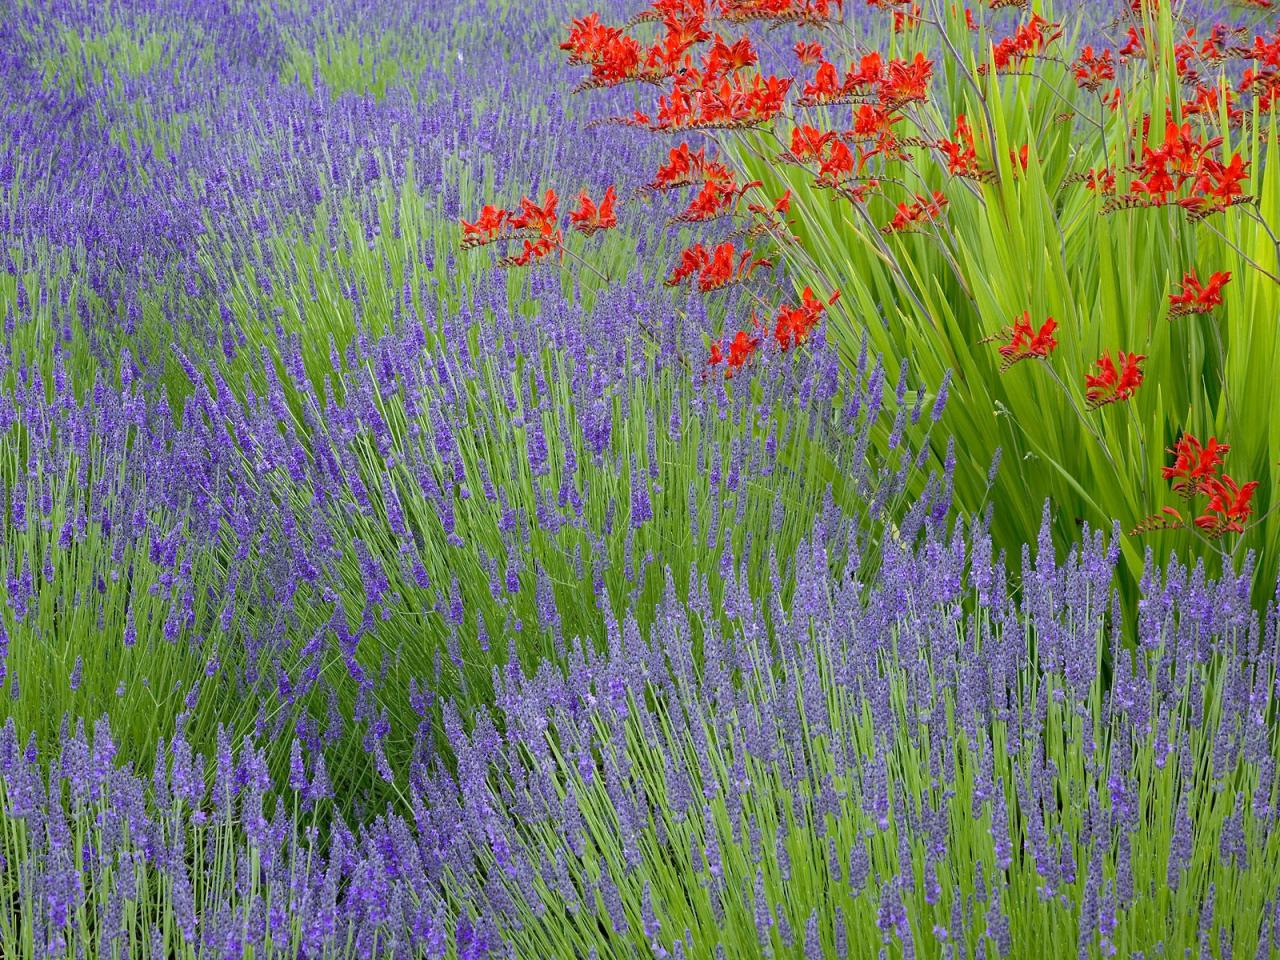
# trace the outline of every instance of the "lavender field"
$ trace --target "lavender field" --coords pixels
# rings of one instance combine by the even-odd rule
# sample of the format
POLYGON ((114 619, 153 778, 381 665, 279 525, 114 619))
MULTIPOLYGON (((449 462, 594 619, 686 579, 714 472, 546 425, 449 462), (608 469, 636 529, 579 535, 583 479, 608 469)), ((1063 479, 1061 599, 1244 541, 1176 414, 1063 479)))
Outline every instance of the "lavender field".
POLYGON ((350 958, 672 960, 1280 957, 1280 169, 1269 160, 1280 126, 1280 22, 1269 0, 969 0, 253 0, 14 0, 0 15, 0 596, 0 956, 7 960, 350 958))

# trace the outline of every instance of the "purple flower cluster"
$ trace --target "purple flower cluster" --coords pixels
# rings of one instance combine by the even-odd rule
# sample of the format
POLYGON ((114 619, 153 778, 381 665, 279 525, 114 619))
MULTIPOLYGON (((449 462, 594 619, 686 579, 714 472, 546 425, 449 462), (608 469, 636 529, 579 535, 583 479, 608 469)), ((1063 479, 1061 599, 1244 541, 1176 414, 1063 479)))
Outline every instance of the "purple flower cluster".
MULTIPOLYGON (((55 354, 54 384, 20 361, 13 402, 0 399, 0 433, 23 467, 8 484, 0 560, 7 577, 5 618, 21 652, 36 637, 66 665, 50 675, 47 662, 10 654, 10 708, 47 733, 61 712, 115 715, 161 701, 169 716, 194 708, 193 733, 211 734, 205 710, 234 704, 236 732, 280 735, 292 725, 313 751, 357 732, 387 780, 384 744, 394 720, 413 729, 422 713, 408 703, 408 678, 427 679, 435 697, 487 697, 488 665, 515 648, 530 667, 574 635, 599 635, 608 610, 621 603, 649 618, 663 565, 720 578, 722 567, 745 556, 762 590, 775 553, 785 558, 812 529, 872 521, 919 488, 922 457, 901 444, 888 462, 868 465, 869 440, 914 405, 903 379, 891 393, 880 365, 866 357, 848 373, 817 333, 804 355, 767 352, 749 380, 691 377, 688 358, 700 355, 704 327, 695 310, 663 318, 664 342, 645 360, 633 317, 673 309, 636 279, 598 294, 590 310, 559 293, 558 284, 534 280, 538 316, 496 292, 476 299, 467 312, 427 325, 410 305, 394 333, 333 348, 330 373, 318 388, 307 370, 304 340, 295 335, 281 343, 281 369, 265 356, 259 384, 247 376, 240 391, 178 352, 190 390, 176 418, 143 387, 126 352, 118 386, 102 382, 77 398, 55 354), (78 661, 86 631, 103 638, 97 653, 78 661), (44 687, 20 686, 35 669, 44 687)), ((913 529, 948 510, 950 476, 932 480, 905 524, 913 529)))
MULTIPOLYGON (((236 731, 279 732, 298 721, 312 748, 332 743, 347 714, 378 747, 389 697, 397 720, 416 723, 404 676, 448 678, 485 686, 490 635, 539 651, 536 636, 586 628, 606 590, 644 592, 662 529, 696 528, 705 563, 749 513, 769 515, 779 482, 747 494, 754 476, 771 476, 798 421, 767 423, 818 391, 810 434, 844 402, 826 351, 774 380, 758 409, 716 384, 660 397, 650 378, 685 379, 711 325, 700 309, 655 296, 638 274, 585 303, 543 275, 520 295, 489 274, 461 275, 454 233, 421 226, 454 218, 477 171, 510 197, 537 187, 544 162, 593 189, 645 164, 636 155, 654 145, 615 129, 584 130, 585 118, 558 101, 555 33, 573 8, 548 10, 540 30, 517 32, 508 6, 475 0, 462 21, 412 5, 350 4, 260 17, 171 0, 125 8, 96 4, 26 5, 7 23, 3 183, 18 200, 7 224, 14 242, 1 282, 0 410, 3 609, 8 712, 47 735, 59 715, 196 710, 191 735, 212 736, 199 703, 221 703, 236 731), (296 81, 286 65, 362 36, 381 39, 362 66, 407 65, 381 94, 296 81), (669 488, 660 467, 683 442, 723 484, 692 474, 669 488), (141 138, 139 106, 176 138, 163 149, 141 138), (503 50, 467 22, 512 34, 503 50), (661 332, 660 356, 645 363, 648 330, 661 332), (577 147, 584 135, 601 145, 591 158, 577 147), (590 594, 568 587, 591 578, 590 594)), ((854 462, 852 447, 829 455, 833 479, 854 462)), ((805 496, 819 504, 824 486, 803 480, 805 496)), ((631 238, 640 249, 654 238, 642 228, 631 238)))
MULTIPOLYGON (((0 98, 0 186, 13 201, 6 213, 7 246, 0 292, 22 341, 47 353, 52 330, 110 369, 122 337, 133 343, 138 364, 152 379, 169 373, 168 345, 176 338, 219 352, 242 345, 244 323, 256 322, 297 263, 275 263, 275 240, 288 247, 314 228, 335 254, 353 238, 365 248, 385 232, 401 245, 400 215, 449 224, 473 203, 473 184, 483 183, 509 202, 539 187, 547 169, 594 192, 646 166, 655 144, 612 128, 584 131, 588 118, 559 93, 562 64, 553 38, 578 4, 545 4, 535 30, 507 4, 484 0, 438 9, 410 3, 343 2, 274 9, 271 16, 188 0, 153 0, 139 4, 22 4, 0 28, 6 82, 0 98), (334 53, 350 49, 352 63, 335 67, 334 53), (407 191, 414 201, 404 212, 392 201, 407 191), (315 72, 310 86, 297 76, 300 64, 315 72), (385 73, 397 82, 380 86, 369 80, 385 73), (598 145, 592 152, 578 149, 585 135, 598 145), (487 41, 495 33, 509 38, 502 46, 487 41)), ((412 279, 445 280, 456 238, 435 232, 415 239, 412 279)))
POLYGON ((721 589, 696 572, 686 584, 668 576, 649 631, 625 608, 608 620, 606 649, 566 640, 559 661, 494 670, 495 705, 468 716, 445 704, 438 747, 416 761, 404 801, 353 828, 331 808, 328 771, 293 744, 288 791, 274 791, 261 746, 248 737, 237 751, 221 730, 211 761, 192 752, 181 727, 159 750, 149 779, 117 764, 109 727, 62 729, 60 749, 46 761, 7 724, 0 745, 6 862, 21 865, 16 904, 21 928, 51 953, 128 948, 131 956, 167 956, 189 949, 303 956, 530 956, 574 944, 603 956, 629 945, 662 956, 713 956, 732 943, 754 956, 846 956, 850 944, 879 944, 900 956, 1018 956, 1048 932, 1084 956, 1149 955, 1198 939, 1252 958, 1279 948, 1277 730, 1267 711, 1280 663, 1280 611, 1258 620, 1237 577, 1212 580, 1174 564, 1147 579, 1137 650, 1127 646, 1109 605, 1115 541, 1091 535, 1064 560, 1042 552, 1017 597, 980 526, 950 533, 928 521, 916 534, 882 543, 876 584, 856 578, 856 531, 840 525, 808 539, 798 552, 786 604, 753 601, 744 563, 732 564, 721 589))

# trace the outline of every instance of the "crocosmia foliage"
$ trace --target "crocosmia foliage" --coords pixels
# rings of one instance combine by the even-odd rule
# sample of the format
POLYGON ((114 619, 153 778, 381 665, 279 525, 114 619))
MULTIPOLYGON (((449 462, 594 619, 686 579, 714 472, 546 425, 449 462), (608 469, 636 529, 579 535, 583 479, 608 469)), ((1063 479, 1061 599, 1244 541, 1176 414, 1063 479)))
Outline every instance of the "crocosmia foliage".
POLYGON ((588 0, 12 2, 0 30, 0 956, 17 960, 272 958, 671 960, 1280 957, 1280 601, 1276 501, 1280 195, 1269 162, 1280 83, 1280 25, 1266 0, 1227 5, 1147 0, 1053 6, 1045 0, 588 0))

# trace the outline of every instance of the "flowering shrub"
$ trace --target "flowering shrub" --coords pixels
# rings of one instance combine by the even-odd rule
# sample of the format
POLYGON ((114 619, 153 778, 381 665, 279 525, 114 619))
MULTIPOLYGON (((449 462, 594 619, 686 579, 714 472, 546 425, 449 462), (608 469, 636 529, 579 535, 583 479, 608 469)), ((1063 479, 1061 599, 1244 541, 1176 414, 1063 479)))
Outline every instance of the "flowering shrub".
POLYGON ((608 621, 606 649, 572 642, 530 675, 516 663, 495 670, 495 705, 471 715, 445 707, 439 747, 415 765, 404 807, 353 827, 331 808, 331 773, 294 743, 286 782, 273 787, 260 745, 219 736, 211 757, 194 754, 181 729, 158 750, 150 777, 118 766, 108 727, 66 729, 49 764, 8 725, 0 738, 0 789, 6 817, 0 853, 25 871, 3 889, 19 926, 0 925, 5 952, 60 953, 66 944, 151 958, 246 948, 268 955, 476 957, 634 951, 657 956, 850 956, 870 946, 896 956, 1023 956, 1029 943, 1087 957, 1190 950, 1265 957, 1280 946, 1277 731, 1264 706, 1276 684, 1280 614, 1273 604, 1260 631, 1250 606, 1248 577, 1207 581, 1202 570, 1148 568, 1140 621, 1123 623, 1112 603, 1117 541, 1089 534, 1065 561, 1043 539, 1017 598, 982 526, 948 536, 921 511, 883 548, 874 584, 850 576, 860 544, 848 523, 825 525, 798 552, 793 585, 778 581, 767 605, 753 601, 743 566, 730 563, 718 597, 696 576, 684 601, 667 578, 652 630, 642 631, 632 614, 608 621))
MULTIPOLYGON (((996 497, 1010 506, 994 522, 1000 542, 1011 547, 1033 535, 1041 496, 1051 496, 1058 536, 1073 535, 1079 522, 1121 520, 1136 538, 1122 547, 1135 583, 1141 568, 1142 538, 1180 528, 1179 547, 1236 558, 1276 536, 1272 498, 1279 447, 1248 411, 1274 403, 1275 332, 1253 324, 1254 310, 1274 311, 1280 274, 1274 226, 1280 221, 1267 151, 1278 37, 1264 22, 1200 19, 1158 3, 1124 4, 1114 19, 1082 22, 1090 41, 1069 49, 1072 27, 1019 4, 811 4, 797 0, 765 4, 727 0, 661 0, 623 29, 590 17, 590 36, 644 49, 632 34, 653 35, 642 70, 657 106, 612 121, 662 134, 699 132, 678 149, 717 171, 717 217, 740 217, 775 248, 741 260, 743 271, 759 256, 782 259, 800 284, 844 292, 831 337, 856 342, 865 331, 887 356, 908 359, 929 383, 952 371, 964 402, 953 406, 948 425, 963 443, 959 501, 972 509, 985 497, 986 466, 996 445, 1017 452, 1018 468, 1003 472, 996 497), (1227 432, 1257 500, 1234 500, 1241 512, 1226 525, 1156 525, 1138 522, 1160 508, 1161 453, 1183 431, 1227 432), (779 194, 787 198, 786 224, 767 225, 751 215, 779 194), (797 37, 790 58, 762 39, 780 28, 797 37), (737 90, 775 91, 765 102, 732 106, 737 90), (1011 366, 1027 357, 1047 361, 1036 368, 1011 366), (882 8, 881 30, 866 24, 882 8), (1202 288, 1196 270, 1212 274, 1202 288)), ((570 34, 571 62, 591 62, 581 20, 570 34)), ((593 73, 593 88, 628 82, 632 74, 593 73)), ((1263 584, 1276 572, 1267 558, 1263 584)))

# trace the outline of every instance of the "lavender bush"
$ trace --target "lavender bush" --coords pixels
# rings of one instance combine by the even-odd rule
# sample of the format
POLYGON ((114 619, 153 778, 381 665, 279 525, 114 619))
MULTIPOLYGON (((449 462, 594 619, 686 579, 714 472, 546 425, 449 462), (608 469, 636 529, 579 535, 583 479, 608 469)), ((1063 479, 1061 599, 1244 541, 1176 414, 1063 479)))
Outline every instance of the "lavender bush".
POLYGON ((309 768, 295 740, 285 791, 273 788, 261 744, 220 734, 213 757, 195 756, 181 729, 157 752, 151 776, 117 765, 109 727, 65 729, 48 763, 7 724, 1 751, 6 818, 3 848, 12 920, 0 929, 8 956, 37 956, 69 948, 129 956, 613 956, 1027 956, 1035 943, 1084 957, 1182 955, 1268 957, 1278 944, 1276 730, 1266 708, 1276 688, 1280 608, 1260 619, 1248 606, 1246 576, 1209 580, 1202 569, 1150 569, 1139 623, 1121 623, 1111 612, 1115 543, 1092 533, 1064 560, 1042 543, 1018 598, 982 526, 951 528, 923 515, 880 549, 881 575, 870 585, 855 576, 861 544, 847 521, 823 524, 798 552, 793 583, 778 578, 768 607, 753 601, 743 566, 726 559, 724 592, 667 577, 654 626, 646 633, 626 609, 608 622, 606 649, 575 639, 531 675, 514 662, 495 671, 495 703, 468 716, 447 704, 438 731, 424 723, 404 798, 353 827, 330 807, 330 775, 319 757, 309 768))

